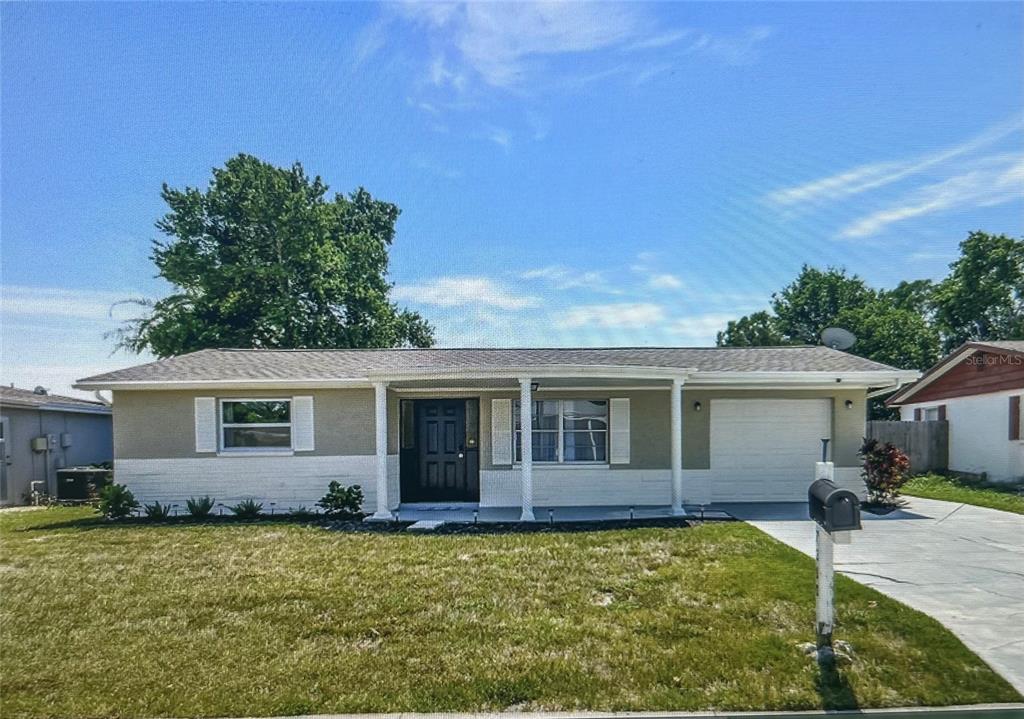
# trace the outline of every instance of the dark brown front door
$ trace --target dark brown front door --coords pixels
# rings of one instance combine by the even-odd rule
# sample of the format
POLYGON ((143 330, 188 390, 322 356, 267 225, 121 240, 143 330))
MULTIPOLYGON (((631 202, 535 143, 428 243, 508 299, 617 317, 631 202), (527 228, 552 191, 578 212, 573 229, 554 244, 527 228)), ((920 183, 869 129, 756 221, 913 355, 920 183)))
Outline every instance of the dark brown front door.
POLYGON ((413 401, 415 450, 412 471, 404 473, 408 480, 402 483, 402 502, 442 501, 479 502, 478 468, 476 446, 467 450, 467 399, 453 400, 417 400, 413 401))

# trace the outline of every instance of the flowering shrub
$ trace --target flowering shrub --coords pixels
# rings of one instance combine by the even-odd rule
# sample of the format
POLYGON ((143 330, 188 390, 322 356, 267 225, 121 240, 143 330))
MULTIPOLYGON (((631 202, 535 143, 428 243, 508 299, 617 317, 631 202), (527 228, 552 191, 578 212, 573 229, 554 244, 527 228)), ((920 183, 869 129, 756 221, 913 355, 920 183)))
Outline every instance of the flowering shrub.
POLYGON ((894 504, 899 496, 901 487, 909 480, 910 461, 906 454, 892 443, 881 444, 877 439, 866 439, 858 452, 862 459, 862 476, 866 485, 869 502, 886 505, 894 504))

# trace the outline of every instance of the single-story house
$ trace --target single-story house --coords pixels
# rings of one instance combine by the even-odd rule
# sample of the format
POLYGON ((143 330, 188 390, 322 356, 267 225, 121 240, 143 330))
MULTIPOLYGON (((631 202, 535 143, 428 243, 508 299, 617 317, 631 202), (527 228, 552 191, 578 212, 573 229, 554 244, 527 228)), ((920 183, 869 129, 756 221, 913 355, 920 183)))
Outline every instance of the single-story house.
POLYGON ((366 508, 380 518, 409 503, 466 503, 481 507, 522 507, 522 518, 532 518, 534 507, 597 506, 669 506, 681 514, 684 505, 731 501, 803 501, 826 438, 840 484, 861 489, 857 452, 864 433, 868 392, 915 379, 917 375, 822 346, 735 348, 268 350, 206 350, 79 380, 76 388, 113 391, 116 482, 126 484, 140 501, 182 502, 189 497, 209 495, 224 503, 252 497, 279 510, 314 506, 331 480, 364 488, 366 508), (522 443, 521 426, 532 427, 532 441, 522 443))
POLYGON ((977 475, 985 474, 992 481, 1024 480, 1024 401, 1024 341, 979 341, 965 343, 930 369, 916 382, 902 388, 887 400, 888 405, 898 407, 902 421, 947 420, 949 434, 949 467, 951 471, 977 475))
POLYGON ((27 390, 3 385, 0 389, 0 505, 28 504, 34 482, 39 482, 39 488, 49 494, 56 493, 56 470, 68 467, 110 462, 113 458, 112 419, 110 407, 103 402, 49 394, 43 389, 27 390))

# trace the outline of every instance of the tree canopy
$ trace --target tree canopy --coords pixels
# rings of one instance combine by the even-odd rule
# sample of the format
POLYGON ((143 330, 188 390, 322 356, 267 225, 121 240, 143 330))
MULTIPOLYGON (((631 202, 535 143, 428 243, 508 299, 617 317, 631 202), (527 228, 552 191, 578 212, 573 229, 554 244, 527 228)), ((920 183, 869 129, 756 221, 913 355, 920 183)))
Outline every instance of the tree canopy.
POLYGON ((938 283, 925 279, 902 281, 893 290, 874 290, 860 278, 840 268, 818 269, 805 265, 794 281, 772 296, 771 311, 760 311, 730 322, 716 340, 719 346, 748 346, 766 344, 818 344, 821 331, 830 326, 840 326, 853 332, 858 339, 850 352, 897 367, 923 370, 935 363, 941 354, 968 340, 1024 339, 1024 240, 977 231, 970 233, 960 246, 960 257, 950 265, 950 275, 938 283))
POLYGON ((418 313, 399 308, 389 300, 388 251, 394 239, 399 207, 373 198, 364 188, 328 198, 328 188, 319 177, 309 178, 300 163, 282 169, 241 153, 216 170, 206 191, 191 187, 180 190, 163 185, 162 196, 170 210, 155 225, 170 240, 154 240, 152 258, 160 275, 174 286, 174 292, 160 301, 136 301, 147 309, 145 316, 127 322, 117 334, 118 346, 137 352, 148 349, 160 358, 211 347, 278 348, 354 348, 407 346, 426 347, 433 343, 433 329, 418 313))

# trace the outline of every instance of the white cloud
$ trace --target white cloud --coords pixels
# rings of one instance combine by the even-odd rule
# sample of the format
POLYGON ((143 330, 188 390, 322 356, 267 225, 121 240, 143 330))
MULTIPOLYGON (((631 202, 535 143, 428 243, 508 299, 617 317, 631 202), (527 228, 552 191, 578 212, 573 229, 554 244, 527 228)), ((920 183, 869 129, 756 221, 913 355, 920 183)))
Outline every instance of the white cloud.
POLYGON ((442 11, 434 4, 413 3, 403 6, 402 13, 448 41, 458 55, 462 64, 488 85, 507 88, 524 80, 527 62, 532 58, 568 53, 584 52, 612 46, 637 35, 643 21, 640 13, 634 7, 618 4, 560 3, 472 3, 448 5, 442 11))
POLYGON ((614 303, 608 304, 581 305, 568 308, 556 321, 557 325, 564 328, 585 327, 618 328, 626 327, 634 329, 653 326, 662 322, 665 317, 664 309, 659 305, 651 303, 614 303))
POLYGON ((512 136, 510 131, 504 128, 498 127, 489 127, 485 133, 486 138, 500 147, 507 153, 511 150, 512 140, 512 136))
POLYGON ((925 185, 905 195, 894 204, 860 218, 843 228, 840 235, 847 238, 859 238, 874 235, 892 224, 915 217, 957 208, 991 206, 1024 197, 1024 157, 1009 155, 986 158, 971 169, 938 182, 925 185))
POLYGON ((909 178, 953 160, 993 145, 1024 128, 1024 118, 1017 116, 995 125, 961 143, 903 160, 866 163, 833 175, 790 187, 777 190, 768 195, 768 200, 778 205, 795 205, 833 201, 841 198, 875 189, 909 178))
POLYGON ((554 288, 559 290, 578 289, 585 289, 598 292, 617 294, 622 293, 619 289, 611 285, 602 272, 592 271, 574 270, 560 265, 551 265, 545 267, 528 270, 519 275, 520 279, 531 280, 544 280, 554 288))
POLYGON ((675 44, 685 38, 693 35, 695 31, 691 29, 680 29, 676 30, 672 30, 649 36, 632 43, 625 49, 630 51, 656 49, 675 44))
POLYGON ((677 276, 667 273, 655 273, 650 276, 647 283, 649 288, 657 290, 667 290, 680 289, 685 285, 677 276))
POLYGON ((688 48, 689 52, 702 54, 727 64, 735 66, 751 64, 758 58, 758 46, 773 33, 773 28, 766 26, 759 26, 746 29, 737 35, 724 35, 704 32, 688 48))
POLYGON ((539 302, 538 298, 513 292, 503 287, 487 277, 440 277, 417 283, 397 284, 392 291, 392 296, 395 300, 436 307, 485 306, 505 310, 518 310, 536 306, 539 302))
POLYGON ((722 313, 710 313, 679 318, 670 323, 668 332, 683 342, 694 345, 705 346, 713 345, 717 333, 725 328, 729 321, 737 319, 738 314, 722 313))
POLYGON ((6 323, 13 317, 36 319, 41 317, 106 321, 112 319, 124 319, 137 315, 138 311, 130 305, 118 304, 129 298, 140 297, 139 293, 128 291, 105 291, 51 287, 35 287, 11 285, 5 285, 0 288, 0 314, 6 323))

